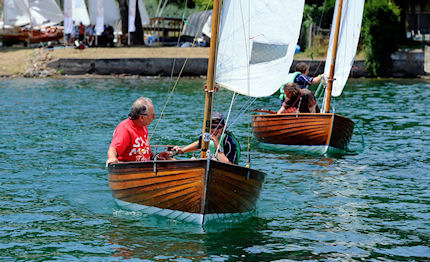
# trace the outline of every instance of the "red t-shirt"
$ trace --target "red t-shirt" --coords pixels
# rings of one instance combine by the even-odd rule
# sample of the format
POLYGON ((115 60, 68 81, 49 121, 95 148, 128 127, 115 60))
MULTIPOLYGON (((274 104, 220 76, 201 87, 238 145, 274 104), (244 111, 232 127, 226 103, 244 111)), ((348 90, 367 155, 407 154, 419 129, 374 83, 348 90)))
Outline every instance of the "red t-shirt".
POLYGON ((125 119, 117 126, 115 130, 113 135, 113 139, 110 145, 115 148, 118 154, 118 160, 123 162, 132 161, 146 161, 150 160, 150 154, 151 148, 148 139, 148 131, 146 126, 142 127, 136 125, 133 121, 129 119, 125 119))

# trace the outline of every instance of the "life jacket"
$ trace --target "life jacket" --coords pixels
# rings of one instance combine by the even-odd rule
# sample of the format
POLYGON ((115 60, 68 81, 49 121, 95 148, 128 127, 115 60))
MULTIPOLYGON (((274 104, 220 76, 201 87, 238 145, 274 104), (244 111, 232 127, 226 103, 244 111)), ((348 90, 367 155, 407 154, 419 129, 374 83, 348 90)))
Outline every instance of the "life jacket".
MULTIPOLYGON (((238 164, 240 156, 240 146, 239 142, 233 134, 234 133, 229 132, 228 133, 236 144, 237 154, 237 156, 234 163, 232 164, 238 164)), ((223 133, 220 140, 220 149, 221 147, 224 151, 224 142, 227 136, 227 132, 223 133)), ((214 154, 216 152, 216 148, 212 140, 211 140, 209 144, 209 149, 211 153, 212 154, 214 154)))
POLYGON ((298 75, 302 73, 300 72, 292 72, 294 73, 290 73, 287 75, 286 82, 281 85, 280 90, 280 94, 279 99, 281 100, 285 100, 286 97, 284 93, 284 85, 288 83, 294 83, 295 80, 298 75))

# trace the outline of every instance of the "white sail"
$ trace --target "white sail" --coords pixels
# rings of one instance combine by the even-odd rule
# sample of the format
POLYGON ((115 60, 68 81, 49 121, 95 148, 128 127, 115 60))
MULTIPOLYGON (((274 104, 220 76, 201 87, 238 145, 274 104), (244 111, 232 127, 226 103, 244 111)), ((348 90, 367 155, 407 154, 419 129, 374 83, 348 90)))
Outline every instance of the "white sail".
POLYGON ((112 24, 116 22, 121 19, 120 16, 119 8, 118 3, 114 0, 104 0, 104 18, 105 24, 112 24))
POLYGON ((30 8, 32 24, 34 26, 40 26, 44 25, 47 26, 58 24, 64 20, 64 17, 60 9, 55 0, 30 0, 30 8))
POLYGON ((73 9, 73 0, 64 0, 64 33, 67 34, 71 34, 74 32, 73 17, 72 19, 73 9))
POLYGON ((131 0, 129 1, 128 16, 128 32, 135 32, 136 29, 135 26, 136 6, 136 0, 131 0))
POLYGON ((4 25, 17 26, 22 26, 30 23, 29 9, 28 2, 27 0, 4 0, 4 25))
POLYGON ((84 0, 72 0, 73 4, 72 10, 72 18, 75 24, 75 25, 79 25, 80 21, 81 22, 86 26, 90 24, 90 21, 88 11, 85 3, 84 0))
MULTIPOLYGON (((343 3, 338 45, 335 67, 334 80, 332 90, 332 96, 340 96, 347 81, 353 64, 356 52, 360 34, 364 4, 364 0, 344 0, 343 3)), ((336 17, 338 4, 338 0, 337 1, 332 24, 329 47, 324 71, 325 76, 329 76, 332 54, 334 33, 335 29, 336 17)))
POLYGON ((104 30, 104 25, 105 21, 104 16, 105 9, 104 7, 105 1, 103 0, 90 0, 89 5, 89 9, 90 21, 92 25, 95 25, 95 31, 99 34, 103 32, 104 30))
POLYGON ((136 8, 136 4, 137 5, 139 12, 142 26, 148 25, 150 21, 149 17, 147 13, 146 8, 142 0, 130 0, 129 3, 129 17, 128 21, 129 23, 128 28, 129 26, 129 32, 135 32, 136 28, 135 27, 136 8))
POLYGON ((18 26, 26 25, 31 23, 32 26, 48 26, 58 24, 63 21, 64 18, 62 13, 55 0, 4 0, 4 19, 5 25, 18 26))
POLYGON ((90 0, 89 5, 89 11, 91 24, 96 25, 96 31, 99 33, 103 32, 103 26, 108 24, 112 25, 120 19, 119 6, 115 0, 90 0))
POLYGON ((276 92, 285 80, 291 66, 300 31, 304 4, 304 0, 264 0, 254 1, 232 0, 224 0, 223 5, 215 81, 228 89, 244 95, 256 97, 269 96, 276 92))
POLYGON ((146 8, 142 0, 138 0, 138 7, 141 19, 141 22, 142 26, 148 25, 150 22, 149 16, 147 12, 146 8))

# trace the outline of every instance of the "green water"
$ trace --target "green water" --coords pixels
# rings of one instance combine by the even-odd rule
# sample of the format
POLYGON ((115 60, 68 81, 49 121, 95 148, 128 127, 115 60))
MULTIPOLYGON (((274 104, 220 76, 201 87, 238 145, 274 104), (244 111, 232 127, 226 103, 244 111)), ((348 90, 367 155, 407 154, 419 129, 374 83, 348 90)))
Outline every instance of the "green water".
MULTIPOLYGON (((106 152, 116 124, 126 117, 132 102, 139 96, 151 97, 159 116, 167 97, 170 83, 167 79, 142 78, 138 79, 74 79, 54 80, 9 79, 0 81, 0 204, 0 260, 116 261, 120 260, 143 261, 248 261, 301 260, 341 261, 362 260, 369 261, 430 260, 430 118, 428 114, 430 99, 430 82, 414 80, 356 80, 349 83, 341 99, 334 102, 337 112, 354 120, 363 134, 365 145, 363 150, 360 131, 356 128, 350 147, 354 153, 337 157, 276 152, 265 149, 251 136, 252 154, 252 167, 266 172, 267 176, 255 214, 247 220, 229 224, 217 223, 203 229, 195 225, 128 211, 116 206, 110 192, 105 166, 106 152)), ((204 98, 202 89, 203 79, 183 80, 175 92, 152 139, 151 144, 173 144, 184 145, 195 140, 201 131, 204 98)), ((242 145, 242 164, 245 160, 248 131, 248 117, 245 113, 235 121, 232 128, 242 145)), ((225 111, 231 100, 231 92, 221 90, 215 96, 215 110, 225 111)), ((277 109, 279 103, 275 96, 256 100, 252 108, 277 109)), ((238 112, 248 99, 240 96, 233 107, 232 119, 237 118, 238 112)), ((157 120, 149 127, 152 134, 157 120)))

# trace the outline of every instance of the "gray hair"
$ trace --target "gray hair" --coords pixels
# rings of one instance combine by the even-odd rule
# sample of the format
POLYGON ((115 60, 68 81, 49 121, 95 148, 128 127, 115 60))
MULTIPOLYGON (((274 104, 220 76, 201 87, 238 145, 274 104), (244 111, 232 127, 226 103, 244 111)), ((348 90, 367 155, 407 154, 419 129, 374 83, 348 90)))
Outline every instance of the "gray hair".
POLYGON ((141 97, 137 99, 133 104, 129 114, 129 118, 132 120, 138 119, 140 115, 146 115, 148 112, 148 107, 151 106, 152 106, 152 100, 148 98, 144 97, 141 97))

